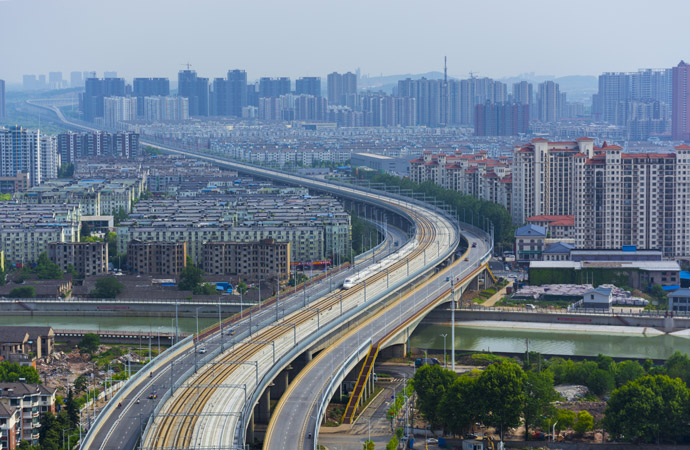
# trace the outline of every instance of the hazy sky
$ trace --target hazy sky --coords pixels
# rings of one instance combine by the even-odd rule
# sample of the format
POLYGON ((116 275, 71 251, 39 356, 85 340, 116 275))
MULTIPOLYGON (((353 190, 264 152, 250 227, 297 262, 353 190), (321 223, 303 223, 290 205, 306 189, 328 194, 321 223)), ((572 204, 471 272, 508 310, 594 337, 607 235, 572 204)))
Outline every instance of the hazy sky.
POLYGON ((465 78, 469 71, 496 78, 530 72, 560 76, 571 74, 598 74, 605 71, 631 71, 643 67, 670 67, 690 57, 689 0, 582 0, 574 1, 552 0, 207 0, 0 0, 0 77, 12 82, 20 82, 22 74, 61 71, 66 79, 73 70, 117 71, 120 76, 166 76, 174 80, 183 63, 190 62, 202 77, 221 77, 231 68, 245 69, 251 81, 263 76, 323 76, 332 71, 361 70, 362 74, 387 75, 442 70, 443 56, 447 54, 449 75, 465 78))

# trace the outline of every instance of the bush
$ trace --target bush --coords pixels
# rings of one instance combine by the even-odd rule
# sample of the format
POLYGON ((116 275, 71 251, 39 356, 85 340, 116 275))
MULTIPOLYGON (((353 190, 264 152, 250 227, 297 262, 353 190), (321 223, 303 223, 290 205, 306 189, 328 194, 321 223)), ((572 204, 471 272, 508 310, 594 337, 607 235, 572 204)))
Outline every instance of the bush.
POLYGON ((113 277, 104 277, 106 278, 101 278, 96 281, 95 289, 90 292, 90 297, 95 298, 114 298, 121 293, 124 289, 124 285, 113 277))
POLYGON ((35 288, 32 286, 23 286, 21 287, 17 287, 12 289, 8 295, 11 298, 31 298, 36 296, 35 288))
POLYGON ((594 424, 593 417, 588 411, 583 410, 577 413, 577 421, 573 427, 574 431, 578 434, 581 435, 588 431, 593 429, 594 424))

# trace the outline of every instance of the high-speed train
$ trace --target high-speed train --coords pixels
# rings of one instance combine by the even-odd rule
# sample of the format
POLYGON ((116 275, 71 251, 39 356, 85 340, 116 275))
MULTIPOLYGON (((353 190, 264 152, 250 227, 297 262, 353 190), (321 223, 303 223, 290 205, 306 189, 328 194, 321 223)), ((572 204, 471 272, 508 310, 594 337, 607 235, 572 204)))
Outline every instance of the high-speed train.
POLYGON ((379 272, 396 261, 405 257, 417 246, 417 240, 412 240, 405 245, 398 251, 389 255, 382 260, 365 268, 364 270, 360 271, 356 274, 354 274, 345 279, 342 286, 343 289, 349 289, 366 279, 372 275, 379 272))

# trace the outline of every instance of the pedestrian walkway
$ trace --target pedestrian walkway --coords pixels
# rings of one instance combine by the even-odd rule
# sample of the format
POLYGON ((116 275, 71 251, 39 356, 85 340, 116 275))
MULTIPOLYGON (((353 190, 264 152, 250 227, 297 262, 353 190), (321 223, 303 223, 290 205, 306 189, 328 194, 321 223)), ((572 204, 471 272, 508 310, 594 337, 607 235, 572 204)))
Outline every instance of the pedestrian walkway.
POLYGON ((488 307, 493 306, 505 296, 507 292, 507 289, 508 285, 506 285, 498 291, 492 296, 480 305, 483 306, 488 307))

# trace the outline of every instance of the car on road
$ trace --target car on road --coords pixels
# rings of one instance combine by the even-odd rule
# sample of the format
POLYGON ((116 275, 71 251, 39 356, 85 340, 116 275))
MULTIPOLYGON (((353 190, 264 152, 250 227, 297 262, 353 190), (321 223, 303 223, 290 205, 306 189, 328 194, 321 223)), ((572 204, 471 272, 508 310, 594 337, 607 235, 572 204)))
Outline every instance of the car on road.
POLYGON ((150 394, 149 393, 148 399, 155 399, 157 398, 157 394, 155 391, 150 394))
POLYGON ((227 331, 226 334, 227 335, 231 336, 235 334, 235 329, 231 329, 227 331))
POLYGON ((204 347, 200 348, 198 352, 201 354, 205 354, 207 351, 208 350, 204 347))
POLYGON ((464 260, 465 261, 469 261, 469 257, 465 257, 464 260))
POLYGON ((533 304, 525 304, 525 308, 529 310, 535 310, 536 308, 537 307, 533 304))
POLYGON ((415 367, 418 368, 422 366, 427 364, 430 365, 440 365, 440 362, 435 358, 420 358, 415 360, 415 367))
POLYGON ((475 242, 473 243, 472 244, 472 248, 476 248, 477 247, 477 243, 475 242))

